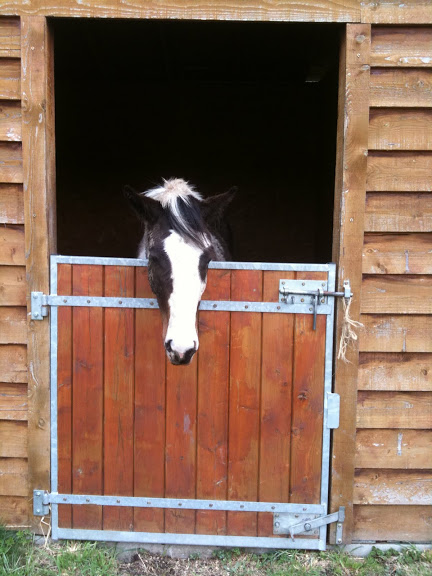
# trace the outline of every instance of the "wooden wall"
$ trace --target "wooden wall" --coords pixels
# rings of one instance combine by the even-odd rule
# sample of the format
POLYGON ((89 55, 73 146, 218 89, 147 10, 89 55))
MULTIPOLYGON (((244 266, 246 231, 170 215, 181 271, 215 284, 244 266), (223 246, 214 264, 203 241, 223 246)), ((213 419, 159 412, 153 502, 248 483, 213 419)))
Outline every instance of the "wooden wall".
POLYGON ((432 528, 432 296, 432 28, 395 28, 373 27, 371 51, 369 147, 367 174, 361 310, 365 329, 361 335, 358 394, 354 498, 354 540, 387 540, 430 541, 432 528))
POLYGON ((27 497, 28 488, 27 483, 27 355, 26 302, 23 187, 21 112, 20 18, 0 18, 0 25, 0 521, 15 526, 28 526, 27 497))

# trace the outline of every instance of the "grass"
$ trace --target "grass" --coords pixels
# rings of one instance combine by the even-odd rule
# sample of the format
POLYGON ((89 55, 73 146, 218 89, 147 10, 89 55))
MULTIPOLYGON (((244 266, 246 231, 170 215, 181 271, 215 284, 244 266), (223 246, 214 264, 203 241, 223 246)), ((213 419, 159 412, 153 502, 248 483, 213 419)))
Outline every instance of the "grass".
POLYGON ((90 542, 52 542, 45 546, 35 546, 32 534, 24 532, 12 532, 0 527, 0 576, 12 575, 19 576, 192 576, 376 576, 432 576, 432 550, 422 552, 409 545, 400 552, 390 550, 383 552, 375 548, 366 559, 358 558, 341 550, 324 552, 277 551, 259 555, 253 554, 237 549, 218 549, 211 558, 201 559, 199 554, 193 554, 187 559, 182 560, 140 552, 134 554, 132 561, 128 563, 119 561, 114 547, 90 542))

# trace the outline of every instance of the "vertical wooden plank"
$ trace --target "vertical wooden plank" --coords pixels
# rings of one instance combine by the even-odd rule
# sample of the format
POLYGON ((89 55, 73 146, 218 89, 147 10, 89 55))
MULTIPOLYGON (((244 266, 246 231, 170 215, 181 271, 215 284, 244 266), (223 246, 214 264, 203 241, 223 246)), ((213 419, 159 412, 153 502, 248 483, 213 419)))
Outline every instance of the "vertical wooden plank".
MULTIPOLYGON (((256 501, 258 496, 260 401, 261 355, 262 318, 260 313, 246 312, 236 312, 231 314, 231 350, 230 373, 229 428, 228 498, 234 500, 256 501)), ((262 291, 263 279, 261 271, 236 270, 232 272, 231 285, 231 300, 262 301, 262 291)), ((228 512, 228 534, 257 536, 257 513, 228 512)))
MULTIPOLYGON (((165 398, 166 356, 162 339, 162 322, 159 310, 136 310, 135 345, 135 382, 134 467, 134 496, 164 497, 165 485, 165 398)), ((145 509, 135 508, 134 513, 134 531, 164 532, 164 511, 160 509, 145 509)), ((136 297, 148 298, 154 296, 148 282, 147 268, 140 267, 136 268, 136 297)))
MULTIPOLYGON (((360 311, 361 269, 364 221, 369 117, 369 79, 371 26, 366 24, 348 24, 341 48, 339 87, 339 108, 335 200, 333 252, 333 261, 338 264, 337 289, 341 288, 345 279, 350 280, 354 298, 350 310, 351 318, 358 321, 360 311)), ((358 363, 358 341, 349 350, 347 356, 349 363, 335 360, 335 392, 341 395, 341 409, 340 426, 333 434, 333 438, 330 506, 333 512, 341 506, 347 507, 343 535, 344 543, 351 542, 353 530, 353 511, 352 506, 354 469, 356 402, 358 363)), ((336 342, 339 342, 343 321, 342 303, 337 302, 336 342)), ((331 542, 335 542, 335 529, 331 527, 331 542)))
MULTIPOLYGON (((324 394, 325 347, 326 333, 326 315, 317 315, 316 331, 313 330, 313 315, 297 314, 294 321, 294 341, 292 413, 291 463, 290 480, 290 502, 313 504, 320 503, 322 456, 323 410, 324 394)), ((325 276, 311 273, 296 273, 297 279, 325 279, 325 276)))
MULTIPOLYGON (((60 493, 72 493, 72 307, 58 307, 58 364, 57 368, 58 404, 58 489, 60 493)), ((68 264, 60 264, 58 268, 58 282, 57 293, 63 295, 72 295, 72 266, 68 264)), ((59 506, 59 527, 72 528, 72 510, 70 505, 59 506)))
MULTIPOLYGON (((74 494, 103 494, 103 310, 99 308, 75 307, 73 311, 73 406, 72 411, 73 447, 72 486, 74 494)), ((73 295, 86 296, 86 295, 99 296, 103 295, 103 266, 74 265, 72 275, 73 295)), ((74 506, 72 512, 74 528, 102 529, 102 510, 100 506, 74 506)))
MULTIPOLYGON (((123 310, 114 308, 105 310, 104 327, 104 432, 103 436, 104 450, 104 495, 133 496, 134 388, 134 310, 130 309, 123 310)), ((116 297, 120 299, 134 296, 135 286, 134 267, 105 266, 104 295, 108 297, 116 297)), ((109 530, 133 530, 133 508, 103 507, 103 528, 109 530)))
MULTIPOLYGON (((197 357, 195 356, 189 366, 175 366, 167 361, 166 397, 166 497, 173 497, 196 498, 196 425, 197 403, 197 357)), ((165 510, 165 531, 177 533, 195 533, 195 510, 184 510, 180 509, 165 510)))
MULTIPOLYGON (((198 354, 198 408, 197 449, 197 498, 208 499, 227 499, 228 412, 230 312, 202 311, 199 315, 199 332, 200 346, 198 354)), ((230 300, 231 274, 229 270, 209 270, 207 288, 202 299, 221 300, 230 300)), ((196 532, 206 534, 226 534, 226 511, 197 511, 196 532)))
MULTIPOLYGON (((294 314, 273 314, 263 314, 262 350, 262 373, 260 446, 259 501, 282 502, 289 502, 289 496, 292 386, 293 336, 294 314)), ((264 275, 263 300, 267 302, 277 302, 279 298, 279 280, 293 278, 295 273, 266 271, 264 275)), ((261 512, 258 516, 258 536, 273 536, 273 514, 261 512)))
MULTIPOLYGON (((53 79, 53 51, 52 40, 45 17, 23 16, 21 20, 21 37, 22 135, 25 225, 27 296, 33 291, 49 292, 49 254, 55 252, 55 153, 53 79)), ((33 489, 40 488, 48 489, 50 485, 49 374, 49 323, 29 320, 28 331, 29 387, 29 420, 28 424, 29 452, 29 515, 32 529, 40 533, 40 520, 31 514, 33 489)))

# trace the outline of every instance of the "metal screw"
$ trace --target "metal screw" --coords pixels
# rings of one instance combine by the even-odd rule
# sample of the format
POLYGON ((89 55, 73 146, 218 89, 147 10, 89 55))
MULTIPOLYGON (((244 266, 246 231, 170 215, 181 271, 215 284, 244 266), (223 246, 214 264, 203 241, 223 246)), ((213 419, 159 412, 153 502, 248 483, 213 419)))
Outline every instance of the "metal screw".
POLYGON ((177 506, 180 506, 181 508, 182 504, 181 502, 177 504, 179 505, 177 506))
POLYGON ((313 308, 309 308, 309 311, 312 312, 313 310, 313 308))
POLYGON ((276 508, 273 506, 270 508, 273 510, 276 508))
POLYGON ((302 282, 302 286, 305 286, 305 282, 302 282))
POLYGON ((35 510, 37 511, 36 512, 39 514, 41 512, 39 508, 35 510))
POLYGON ((66 502, 67 500, 67 498, 63 498, 63 501, 66 502))
POLYGON ((342 543, 342 539, 339 538, 337 541, 338 544, 341 544, 342 543))
POLYGON ((89 500, 87 497, 86 502, 90 502, 90 498, 89 500))
POLYGON ((40 316, 39 315, 38 313, 34 313, 34 317, 36 318, 40 316))
POLYGON ((303 303, 304 302, 304 298, 301 298, 301 302, 303 303))
POLYGON ((122 303, 122 301, 120 299, 119 302, 120 306, 122 303))
POLYGON ((153 300, 152 302, 151 300, 150 305, 153 306, 154 304, 153 300))
POLYGON ((309 531, 313 528, 312 527, 310 523, 306 523, 304 526, 305 531, 309 531))
POLYGON ((321 303, 324 303, 325 301, 325 300, 323 297, 321 300, 321 303))
POLYGON ((296 513, 295 518, 299 518, 299 515, 297 514, 296 513))
POLYGON ((280 306, 277 306, 277 310, 280 310, 280 306))
POLYGON ((209 504, 209 507, 213 507, 213 504, 209 504))
POLYGON ((118 503, 120 503, 120 500, 115 501, 118 503))
POLYGON ((282 281, 282 285, 285 285, 285 281, 282 281))
POLYGON ((64 299, 63 302, 66 303, 67 303, 67 299, 64 299))
POLYGON ((217 304, 213 304, 213 308, 216 308, 217 306, 217 304))
POLYGON ((88 299, 87 302, 88 303, 90 303, 92 301, 88 299))
POLYGON ((244 505, 240 505, 240 508, 243 509, 244 507, 244 505))
POLYGON ((277 528, 281 525, 280 524, 279 522, 275 522, 274 526, 277 528))
POLYGON ((245 309, 248 309, 250 307, 247 305, 246 304, 245 309))
POLYGON ((33 298, 36 299, 37 297, 37 295, 35 294, 33 294, 33 298))

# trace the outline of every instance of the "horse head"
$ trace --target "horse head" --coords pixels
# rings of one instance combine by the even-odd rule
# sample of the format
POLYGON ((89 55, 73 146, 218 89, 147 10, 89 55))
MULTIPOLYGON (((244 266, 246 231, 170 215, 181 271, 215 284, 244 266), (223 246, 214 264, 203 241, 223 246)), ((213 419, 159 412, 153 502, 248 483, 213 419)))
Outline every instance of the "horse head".
POLYGON ((226 244, 219 231, 224 211, 234 196, 236 190, 232 189, 225 193, 205 199, 191 186, 181 178, 164 181, 162 186, 150 190, 144 193, 138 193, 129 187, 125 188, 125 193, 136 213, 144 225, 144 234, 139 249, 138 258, 148 259, 148 271, 150 286, 157 299, 162 316, 164 345, 170 362, 176 365, 188 365, 199 346, 197 330, 197 314, 199 302, 206 286, 208 265, 211 260, 225 260, 229 258, 226 244))

